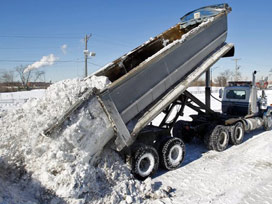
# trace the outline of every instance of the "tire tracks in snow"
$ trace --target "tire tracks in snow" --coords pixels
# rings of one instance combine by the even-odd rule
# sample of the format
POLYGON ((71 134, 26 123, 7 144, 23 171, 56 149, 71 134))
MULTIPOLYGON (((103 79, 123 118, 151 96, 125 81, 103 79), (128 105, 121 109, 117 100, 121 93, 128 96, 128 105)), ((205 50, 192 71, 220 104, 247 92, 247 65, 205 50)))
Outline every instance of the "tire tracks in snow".
MULTIPOLYGON (((196 145, 187 145, 187 152, 196 155, 185 155, 190 158, 185 162, 185 165, 178 169, 170 172, 159 172, 160 175, 153 179, 156 182, 160 182, 166 186, 170 186, 176 190, 171 201, 167 200, 160 200, 166 203, 221 203, 228 204, 243 203, 248 204, 263 203, 272 204, 272 198, 272 132, 267 132, 255 131, 247 136, 245 142, 237 146, 230 146, 225 152, 220 152, 210 151, 203 153, 204 149, 202 144, 196 145), (196 160, 192 160, 195 156, 196 160)), ((157 200, 153 203, 159 203, 157 200)))

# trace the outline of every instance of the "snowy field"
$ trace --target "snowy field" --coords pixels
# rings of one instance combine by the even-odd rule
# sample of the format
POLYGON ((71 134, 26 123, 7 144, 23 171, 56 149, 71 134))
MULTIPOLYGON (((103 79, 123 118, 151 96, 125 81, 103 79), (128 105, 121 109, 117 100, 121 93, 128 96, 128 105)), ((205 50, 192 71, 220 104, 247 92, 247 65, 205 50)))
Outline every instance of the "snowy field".
MULTIPOLYGON (((0 93, 0 112, 3 111, 17 108, 21 106, 28 100, 32 98, 40 98, 45 94, 45 90, 43 89, 38 89, 40 90, 36 90, 26 91, 16 92, 0 93)), ((205 91, 204 87, 192 87, 188 89, 191 93, 199 97, 202 97, 200 98, 203 102, 205 99, 204 91, 205 91)), ((212 105, 217 107, 217 110, 220 110, 220 103, 212 98, 212 105)), ((217 97, 219 88, 213 86, 212 91, 214 96, 217 97)), ((193 110, 186 109, 186 111, 185 111, 187 115, 192 113, 190 112, 193 110)))
MULTIPOLYGON (((238 146, 231 146, 223 152, 208 151, 200 141, 194 141, 192 144, 186 145, 186 155, 183 165, 179 169, 172 171, 159 170, 157 174, 150 180, 141 183, 131 178, 125 165, 115 157, 112 159, 104 160, 98 166, 101 170, 92 174, 100 178, 100 180, 95 179, 91 181, 96 189, 96 200, 89 203, 135 203, 170 204, 193 203, 234 204, 238 203, 253 204, 259 203, 272 204, 272 133, 261 130, 257 130, 249 134, 246 134, 244 142, 238 146), (107 183, 102 176, 106 176, 111 182, 107 183), (145 199, 144 193, 150 195, 145 199), (98 197, 104 195, 107 199, 98 197)), ((15 182, 7 180, 5 175, 9 175, 6 171, 0 168, 0 204, 17 203, 47 203, 36 198, 38 193, 33 190, 35 187, 26 182, 24 188, 15 182)), ((23 103, 30 98, 42 98, 45 93, 43 89, 29 92, 21 92, 4 94, 0 93, 0 109, 3 113, 9 110, 20 109, 23 103)), ((204 102, 205 99, 204 88, 193 87, 188 90, 204 102)), ((219 112, 221 108, 220 102, 212 99, 212 108, 219 112)), ((189 115, 195 112, 186 107, 184 119, 190 119, 189 115)), ((48 179, 44 170, 43 175, 33 175, 42 179, 41 181, 48 179)), ((50 203, 63 203, 66 201, 59 199, 52 199, 50 203)), ((268 101, 272 103, 272 91, 267 91, 268 101)), ((213 95, 218 98, 218 88, 213 88, 213 95)), ((103 152, 104 156, 108 157, 112 156, 113 152, 103 152)), ((160 116, 154 120, 155 125, 162 116, 160 116)), ((78 201, 69 201, 69 203, 86 203, 78 201)), ((36 160, 42 168, 42 160, 36 160)), ((66 190, 66 186, 61 186, 62 190, 66 190)), ((66 159, 72 158, 66 158, 61 155, 56 155, 66 159)), ((38 181, 33 183, 38 186, 38 181)), ((14 174, 20 174, 19 171, 14 174)), ((52 183, 49 185, 56 185, 52 183)))
POLYGON ((0 113, 2 109, 3 110, 13 109, 19 106, 20 106, 28 100, 28 99, 33 98, 39 98, 43 96, 45 92, 45 90, 41 89, 37 90, 26 91, 16 92, 0 93, 0 113))

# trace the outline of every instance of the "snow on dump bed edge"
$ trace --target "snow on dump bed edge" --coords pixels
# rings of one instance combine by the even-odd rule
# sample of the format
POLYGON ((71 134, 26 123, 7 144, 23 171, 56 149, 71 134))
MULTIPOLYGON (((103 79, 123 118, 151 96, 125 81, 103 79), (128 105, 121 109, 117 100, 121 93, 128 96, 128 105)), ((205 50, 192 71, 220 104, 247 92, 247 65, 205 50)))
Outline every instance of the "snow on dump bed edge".
POLYGON ((213 17, 211 17, 204 20, 204 21, 199 24, 199 25, 188 32, 182 35, 181 38, 174 41, 167 45, 165 44, 168 44, 164 42, 164 47, 153 55, 151 56, 141 63, 142 64, 144 64, 154 59, 155 58, 168 50, 169 50, 178 44, 184 43, 185 41, 189 39, 196 33, 201 29, 208 26, 209 24, 215 20, 215 18, 213 17))
POLYGON ((123 163, 118 154, 108 148, 102 152, 101 156, 95 160, 93 159, 102 151, 102 147, 113 137, 113 132, 108 119, 95 97, 80 109, 73 113, 60 132, 52 137, 46 137, 39 134, 50 124, 54 123, 71 105, 75 103, 81 93, 88 89, 95 87, 102 90, 109 82, 106 77, 98 77, 94 76, 85 80, 77 79, 61 81, 49 87, 43 97, 39 99, 31 99, 20 108, 6 112, 0 120, 1 131, 0 136, 0 203, 105 203, 120 203, 123 199, 125 203, 138 202, 142 202, 147 195, 152 195, 152 185, 150 180, 144 183, 134 180, 127 165, 123 163))

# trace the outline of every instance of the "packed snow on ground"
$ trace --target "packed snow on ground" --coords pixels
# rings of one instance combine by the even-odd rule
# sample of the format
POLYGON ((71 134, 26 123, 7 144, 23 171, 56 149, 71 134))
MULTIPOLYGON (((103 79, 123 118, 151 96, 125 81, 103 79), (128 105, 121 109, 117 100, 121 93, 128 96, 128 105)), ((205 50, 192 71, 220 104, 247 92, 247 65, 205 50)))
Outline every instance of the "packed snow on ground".
POLYGON ((13 109, 20 106, 28 100, 28 99, 33 98, 39 98, 43 96, 45 92, 45 90, 43 89, 37 89, 39 90, 24 91, 12 92, 4 93, 0 93, 0 113, 5 110, 12 109, 13 109))
MULTIPOLYGON (((111 129, 106 118, 95 101, 91 101, 74 115, 69 123, 67 123, 61 132, 50 137, 44 137, 39 133, 52 123, 88 88, 95 87, 101 89, 109 83, 105 77, 82 80, 78 79, 62 81, 53 85, 38 99, 29 99, 27 103, 20 107, 5 112, 0 120, 1 129, 0 154, 0 204, 15 203, 26 203, 30 204, 39 203, 145 203, 262 203, 272 203, 272 156, 272 132, 255 131, 247 135, 244 143, 238 146, 231 146, 224 152, 207 151, 203 144, 198 140, 186 145, 187 153, 182 167, 173 171, 160 170, 154 177, 143 182, 134 179, 128 166, 123 161, 116 152, 107 147, 94 162, 90 163, 99 150, 94 148, 95 141, 104 135, 111 135, 111 129)), ((202 101, 205 101, 204 88, 194 87, 188 89, 202 101)), ((220 111, 221 103, 212 98, 212 108, 220 111)), ((190 109, 185 109, 185 115, 182 119, 190 120, 189 115, 195 112, 190 109)), ((268 99, 272 103, 272 91, 267 91, 268 99)), ((218 88, 212 88, 214 96, 218 97, 218 88)), ((108 142, 103 140, 98 146, 102 146, 108 142)), ((153 122, 158 122, 162 115, 153 122)))
POLYGON ((101 150, 113 136, 113 130, 107 117, 95 97, 87 102, 82 108, 76 111, 64 125, 61 131, 57 132, 49 137, 44 136, 41 132, 51 125, 57 122, 60 116, 88 89, 94 88, 103 89, 109 82, 106 77, 93 77, 83 80, 77 79, 61 81, 49 87, 40 99, 30 99, 21 107, 3 113, 0 122, 1 129, 0 138, 0 204, 15 203, 19 204, 32 203, 71 203, 75 204, 84 203, 126 203, 141 203, 148 197, 153 198, 153 185, 150 179, 143 182, 135 180, 131 174, 129 168, 114 151, 106 147, 101 154, 101 150))
MULTIPOLYGON (((247 134, 243 143, 237 146, 231 146, 223 152, 209 151, 206 149, 201 141, 196 140, 191 144, 186 144, 186 154, 183 166, 176 170, 167 172, 162 170, 158 172, 154 179, 154 183, 159 187, 171 186, 173 192, 172 197, 155 200, 151 204, 189 204, 193 203, 206 204, 210 203, 215 204, 254 204, 258 203, 271 204, 272 200, 272 132, 259 129, 247 134)), ((212 98, 212 108, 216 110, 220 110, 221 103, 212 98)), ((272 104, 272 90, 267 90, 266 92, 269 104, 272 104)), ((181 119, 189 119, 189 114, 195 114, 194 111, 187 109, 185 116, 181 119)), ((197 94, 197 97, 205 102, 205 94, 197 94)), ((197 91, 194 87, 191 92, 197 91)), ((215 92, 213 96, 219 96, 215 92)))
POLYGON ((182 203, 187 204, 195 203, 206 204, 210 203, 217 204, 255 204, 260 203, 271 204, 272 202, 272 150, 272 133, 258 130, 246 135, 244 143, 237 146, 231 146, 223 152, 207 151, 203 144, 196 142, 186 146, 187 152, 184 163, 181 168, 170 172, 160 171, 154 179, 158 186, 171 186, 174 192, 172 198, 166 198, 154 201, 153 204, 178 204, 182 203))

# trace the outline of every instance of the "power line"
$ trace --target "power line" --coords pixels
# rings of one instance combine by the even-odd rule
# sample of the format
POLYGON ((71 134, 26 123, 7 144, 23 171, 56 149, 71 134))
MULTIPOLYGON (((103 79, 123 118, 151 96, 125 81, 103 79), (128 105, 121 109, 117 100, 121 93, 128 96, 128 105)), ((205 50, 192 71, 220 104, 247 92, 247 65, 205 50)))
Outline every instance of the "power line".
MULTIPOLYGON (((82 37, 78 36, 68 36, 54 35, 50 36, 36 35, 0 35, 0 38, 14 38, 31 39, 82 39, 82 37)), ((124 46, 122 47, 127 47, 131 48, 132 45, 129 42, 129 44, 122 42, 124 41, 108 40, 109 37, 101 35, 94 35, 94 38, 99 42, 100 40, 100 43, 103 42, 115 45, 124 46)), ((10 48, 3 48, 5 49, 9 49, 10 48)), ((0 48, 0 49, 4 49, 2 48, 0 48)))
POLYGON ((0 38, 24 38, 31 39, 35 38, 40 39, 81 39, 81 37, 63 36, 35 36, 19 35, 0 35, 0 38))
MULTIPOLYGON (((17 59, 19 60, 15 59, 11 59, 13 60, 0 60, 0 62, 35 62, 38 60, 21 60, 17 59)), ((62 60, 58 61, 55 62, 83 62, 85 61, 73 60, 62 60)))
POLYGON ((88 62, 88 64, 91 64, 98 67, 102 67, 103 66, 95 63, 88 62))
POLYGON ((105 42, 103 43, 108 44, 116 45, 120 46, 130 48, 133 46, 122 42, 116 41, 114 41, 106 39, 100 38, 99 40, 99 37, 93 37, 95 40, 101 43, 105 42))
POLYGON ((267 67, 271 68, 272 66, 272 65, 259 64, 251 63, 243 62, 243 64, 254 66, 267 67))
MULTIPOLYGON (((18 48, 14 47, 9 47, 11 48, 5 47, 0 47, 0 50, 14 50, 21 49, 25 50, 30 49, 59 49, 62 47, 16 47, 18 48)), ((72 48, 77 46, 71 46, 73 47, 69 46, 69 48, 72 48)))
POLYGON ((97 40, 102 41, 102 40, 113 44, 120 45, 128 47, 130 47, 134 45, 130 42, 124 42, 122 39, 122 41, 114 39, 116 40, 112 41, 114 40, 108 40, 109 38, 109 36, 101 34, 93 34, 93 38, 97 40))
MULTIPOLYGON (((14 59, 10 60, 0 60, 0 62, 21 62, 32 63, 38 61, 36 60, 21 60, 14 59)), ((60 61, 56 61, 56 63, 68 63, 77 62, 82 63, 86 61, 84 60, 58 60, 60 61)), ((102 67, 103 66, 95 63, 89 62, 87 63, 90 64, 91 64, 98 67, 102 67)))

